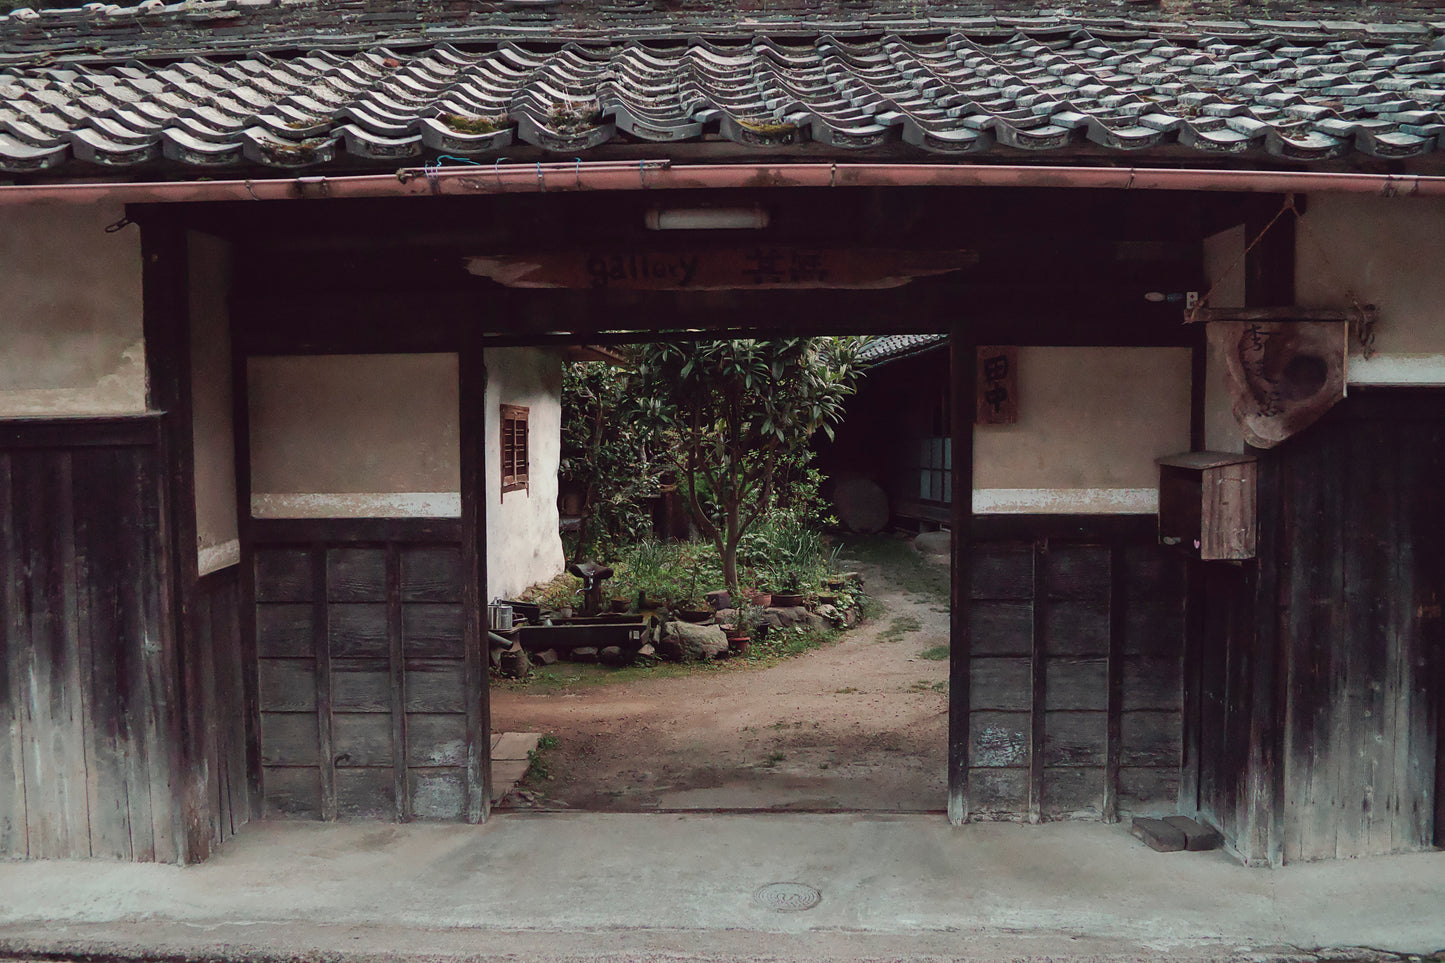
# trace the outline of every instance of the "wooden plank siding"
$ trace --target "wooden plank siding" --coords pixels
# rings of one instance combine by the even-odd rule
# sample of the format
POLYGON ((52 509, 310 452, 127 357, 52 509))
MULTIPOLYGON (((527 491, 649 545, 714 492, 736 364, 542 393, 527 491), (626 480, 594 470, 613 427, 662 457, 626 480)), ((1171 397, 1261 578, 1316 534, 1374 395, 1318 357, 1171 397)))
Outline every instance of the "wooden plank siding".
POLYGON ((975 817, 1044 820, 1081 816, 1113 820, 1128 812, 1175 810, 1180 770, 1184 583, 1182 559, 1160 548, 1149 519, 1029 518, 976 517, 970 607, 969 810, 975 817))
POLYGON ((1442 649, 1440 602, 1445 582, 1445 555, 1436 544, 1445 525, 1441 485, 1445 474, 1445 391, 1357 390, 1319 425, 1275 450, 1282 510, 1279 537, 1290 562, 1282 571, 1282 648, 1286 660, 1284 740, 1283 858, 1285 862, 1431 849, 1438 831, 1437 796, 1442 649))
POLYGON ((366 519, 296 523, 273 520, 254 526, 260 540, 252 547, 264 810, 267 816, 332 820, 465 820, 470 813, 469 733, 476 710, 464 648, 463 558, 455 526, 428 520, 392 520, 383 529, 366 519))
POLYGON ((0 597, 0 724, 7 733, 0 746, 0 855, 31 858, 94 857, 135 860, 176 860, 181 850, 181 825, 171 790, 175 759, 169 735, 176 680, 167 670, 162 646, 163 468, 157 418, 9 421, 0 440, 0 546, 6 591, 0 597))

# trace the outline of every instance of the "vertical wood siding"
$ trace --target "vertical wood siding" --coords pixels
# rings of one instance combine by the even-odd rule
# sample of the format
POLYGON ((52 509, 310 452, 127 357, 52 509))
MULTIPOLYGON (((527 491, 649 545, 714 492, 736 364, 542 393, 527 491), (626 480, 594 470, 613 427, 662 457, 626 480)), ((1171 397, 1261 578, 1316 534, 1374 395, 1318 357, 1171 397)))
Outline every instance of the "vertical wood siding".
POLYGON ((177 819, 169 785, 176 759, 167 735, 174 688, 164 662, 165 637, 161 592, 162 553, 160 468, 154 420, 140 419, 6 424, 0 446, 0 564, 4 589, 0 601, 0 813, 0 855, 33 858, 94 857, 136 860, 175 860, 179 857, 177 819))
MULTIPOLYGON (((1175 807, 1181 751, 1181 659, 1183 647, 1183 581, 1181 560, 1159 548, 1148 532, 1089 532, 1091 520, 1078 520, 1073 533, 989 538, 984 518, 972 555, 969 813, 981 817, 1022 817, 1034 821, 1082 815, 1114 820, 1122 813, 1175 807)), ((1070 527, 1052 518, 1040 527, 1070 527)), ((1009 522, 1026 530, 1028 521, 1009 522)))
POLYGON ((1445 575, 1445 391, 1359 390, 1315 426, 1261 457, 1261 471, 1260 560, 1242 565, 1197 563, 1200 650, 1190 664, 1190 687, 1198 692, 1197 722, 1192 716, 1188 744, 1197 748, 1197 805, 1243 858, 1256 865, 1429 849, 1442 835, 1441 701, 1445 696, 1445 635, 1440 614, 1445 575))
POLYGON ((1439 546, 1445 514, 1445 392, 1378 392, 1358 392, 1325 422, 1277 450, 1282 514, 1278 536, 1288 561, 1281 580, 1283 649, 1287 653, 1283 859, 1290 861, 1424 850, 1434 845, 1442 650, 1440 605, 1445 586, 1445 554, 1439 546))

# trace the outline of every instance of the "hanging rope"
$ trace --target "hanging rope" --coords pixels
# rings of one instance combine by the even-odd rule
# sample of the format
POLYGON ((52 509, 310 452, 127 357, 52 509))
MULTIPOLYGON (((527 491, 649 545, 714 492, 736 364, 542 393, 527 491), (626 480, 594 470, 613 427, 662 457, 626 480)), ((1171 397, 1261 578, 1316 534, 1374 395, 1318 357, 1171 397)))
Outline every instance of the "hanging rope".
MULTIPOLYGON (((1221 274, 1214 279, 1194 310, 1189 313, 1191 321, 1199 310, 1209 305, 1214 291, 1247 257, 1286 212, 1294 214, 1297 235, 1309 241, 1332 278, 1345 276, 1335 267, 1325 247, 1315 236, 1296 205, 1294 194, 1288 194, 1280 208, 1221 274)), ((1377 316, 1375 305, 1369 304, 1362 305, 1353 292, 1347 288, 1343 295, 1353 309, 1349 320, 1350 332, 1360 345, 1365 358, 1373 357, 1377 316)))

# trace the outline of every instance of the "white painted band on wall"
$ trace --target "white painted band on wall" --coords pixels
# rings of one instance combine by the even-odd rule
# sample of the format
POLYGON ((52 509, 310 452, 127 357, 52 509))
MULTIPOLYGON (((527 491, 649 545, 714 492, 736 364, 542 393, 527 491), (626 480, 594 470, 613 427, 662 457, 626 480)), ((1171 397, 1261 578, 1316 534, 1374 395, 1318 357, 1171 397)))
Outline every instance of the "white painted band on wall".
POLYGON ((1347 378, 1349 384, 1384 386, 1399 385, 1445 385, 1445 354, 1381 354, 1367 359, 1359 355, 1351 355, 1348 360, 1347 378))
POLYGON ((239 564, 240 560, 240 543, 238 539, 233 539, 218 545, 198 548, 198 574, 203 576, 227 567, 239 564))
POLYGON ((1084 488, 1078 489, 975 489, 972 497, 974 514, 1155 514, 1158 509, 1158 491, 1153 488, 1084 488))
POLYGON ((253 518, 418 518, 461 517, 460 492, 399 492, 395 493, 255 493, 250 500, 253 518))

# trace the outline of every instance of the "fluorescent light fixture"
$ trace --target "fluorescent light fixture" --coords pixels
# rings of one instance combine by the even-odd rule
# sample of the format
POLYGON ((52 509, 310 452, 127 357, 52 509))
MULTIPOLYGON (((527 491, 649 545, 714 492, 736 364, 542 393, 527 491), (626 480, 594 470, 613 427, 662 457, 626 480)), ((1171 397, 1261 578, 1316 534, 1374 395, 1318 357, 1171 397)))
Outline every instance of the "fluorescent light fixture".
POLYGON ((645 222, 647 229, 654 230, 755 230, 767 227, 769 222, 769 212, 760 206, 737 208, 712 208, 652 209, 647 212, 645 222))

